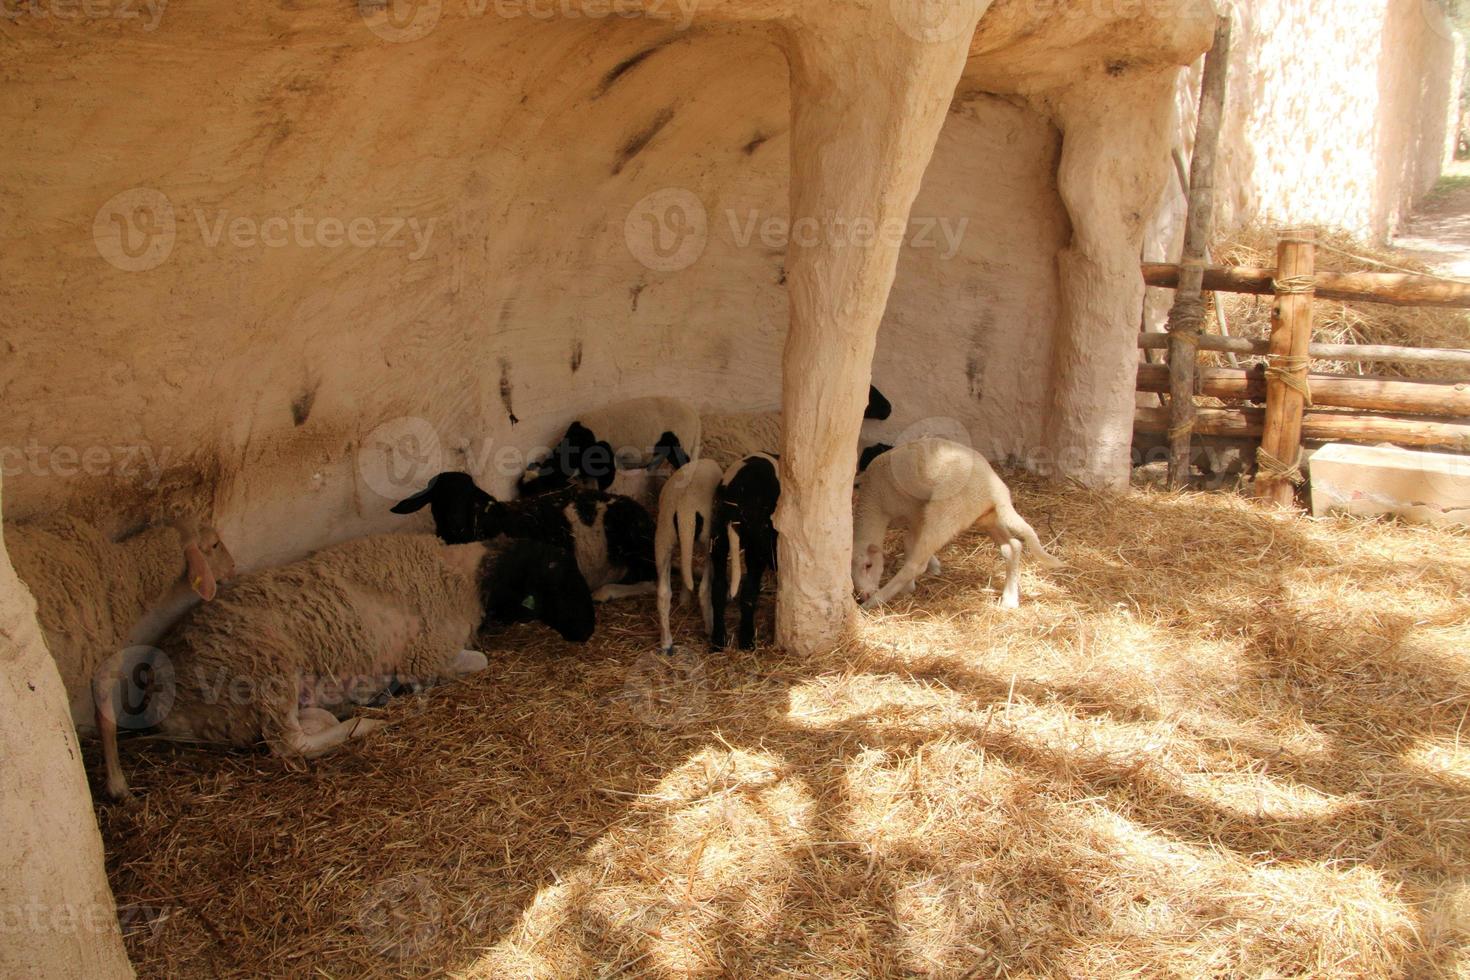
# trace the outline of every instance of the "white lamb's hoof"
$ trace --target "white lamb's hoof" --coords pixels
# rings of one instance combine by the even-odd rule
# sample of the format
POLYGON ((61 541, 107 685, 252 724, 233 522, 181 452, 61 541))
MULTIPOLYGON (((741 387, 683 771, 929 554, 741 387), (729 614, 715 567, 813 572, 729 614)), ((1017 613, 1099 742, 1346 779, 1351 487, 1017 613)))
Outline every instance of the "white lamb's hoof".
POLYGON ((941 573, 941 565, 939 561, 936 557, 930 557, 926 571, 926 575, 938 577, 941 573))
POLYGON ((125 780, 115 783, 111 780, 108 780, 106 788, 108 795, 113 802, 123 804, 132 802, 135 798, 131 792, 125 780))
POLYGON ((867 599, 861 603, 861 608, 865 610, 869 610, 877 607, 879 604, 875 596, 867 599))
POLYGON ((365 718, 359 718, 354 720, 352 729, 349 735, 350 738, 362 737, 386 726, 387 722, 381 719, 365 718))
POLYGON ((1019 598, 1014 596, 1003 596, 999 605, 1001 609, 1011 610, 1019 608, 1019 598))

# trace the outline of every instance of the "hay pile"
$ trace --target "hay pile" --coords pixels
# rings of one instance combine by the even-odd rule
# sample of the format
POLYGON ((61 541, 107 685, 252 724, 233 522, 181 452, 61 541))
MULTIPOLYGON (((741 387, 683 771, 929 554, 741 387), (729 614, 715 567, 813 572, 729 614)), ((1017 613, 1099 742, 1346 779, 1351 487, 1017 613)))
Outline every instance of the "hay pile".
MULTIPOLYGON (((1342 344, 1376 344, 1417 347, 1470 348, 1470 312, 1450 309, 1408 308, 1378 304, 1317 300, 1314 304, 1314 342, 1342 344)), ((1275 268, 1279 230, 1257 226, 1238 230, 1211 248, 1216 264, 1275 268)), ((1216 299, 1223 303, 1230 335, 1240 337, 1269 338, 1273 297, 1222 293, 1216 299)), ((1346 374, 1451 379, 1463 377, 1465 369, 1439 365, 1313 361, 1312 370, 1346 374)), ((1325 245, 1378 260, 1407 270, 1434 273, 1432 266, 1399 250, 1376 247, 1342 232, 1319 232, 1319 240, 1325 245)), ((1316 254, 1317 268, 1326 271, 1387 271, 1321 247, 1316 254)), ((1224 354, 1206 354, 1206 364, 1225 365, 1224 354)), ((1207 332, 1221 333, 1219 321, 1212 310, 1207 332)))
MULTIPOLYGON (((944 552, 945 576, 877 615, 865 615, 859 640, 824 657, 801 659, 770 652, 658 657, 652 601, 607 606, 595 642, 576 649, 528 627, 507 634, 486 675, 384 709, 396 724, 338 756, 296 769, 262 754, 193 751, 137 740, 123 748, 141 802, 100 812, 112 877, 140 976, 939 976, 1450 976, 1470 965, 1470 534, 1380 523, 1271 516, 1230 495, 1100 494, 1017 482, 1017 505, 1072 567, 1024 577, 1022 610, 1005 614, 994 605, 1003 569, 993 547, 972 533, 944 552)), ((702 650, 686 610, 681 642, 702 650)))

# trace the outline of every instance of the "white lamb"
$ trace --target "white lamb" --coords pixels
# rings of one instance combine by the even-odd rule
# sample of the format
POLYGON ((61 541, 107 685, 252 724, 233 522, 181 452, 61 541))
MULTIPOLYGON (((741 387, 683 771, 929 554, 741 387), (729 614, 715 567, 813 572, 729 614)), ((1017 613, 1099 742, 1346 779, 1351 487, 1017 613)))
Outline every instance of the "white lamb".
POLYGON ((189 518, 154 526, 116 543, 94 526, 75 517, 59 516, 40 521, 10 524, 5 527, 5 543, 17 574, 35 598, 37 619, 67 691, 72 719, 79 732, 95 726, 102 740, 108 794, 117 799, 127 796, 116 750, 116 715, 113 709, 120 661, 114 658, 127 646, 150 642, 165 625, 196 600, 214 598, 217 585, 233 576, 235 562, 213 527, 200 528, 189 518))
MULTIPOLYGON (((711 517, 716 489, 722 480, 723 468, 712 459, 699 459, 683 466, 665 484, 659 497, 655 547, 658 610, 660 619, 662 648, 666 653, 672 649, 669 615, 672 595, 671 566, 675 545, 679 545, 684 603, 694 592, 694 556, 696 543, 701 545, 707 558, 711 517)), ((707 633, 712 621, 710 586, 710 570, 707 562, 699 584, 700 603, 707 633)))
POLYGON ((1044 550, 1034 530, 1014 509, 1008 489, 979 452, 948 440, 928 437, 896 447, 873 460, 860 480, 854 517, 853 581, 866 609, 882 604, 901 591, 912 590, 920 573, 939 574, 936 552, 977 521, 990 533, 1008 562, 1001 604, 1004 609, 1019 606, 1019 565, 1024 543, 1050 569, 1064 564, 1044 550), (885 586, 878 588, 883 572, 883 540, 890 523, 906 523, 904 563, 885 586))

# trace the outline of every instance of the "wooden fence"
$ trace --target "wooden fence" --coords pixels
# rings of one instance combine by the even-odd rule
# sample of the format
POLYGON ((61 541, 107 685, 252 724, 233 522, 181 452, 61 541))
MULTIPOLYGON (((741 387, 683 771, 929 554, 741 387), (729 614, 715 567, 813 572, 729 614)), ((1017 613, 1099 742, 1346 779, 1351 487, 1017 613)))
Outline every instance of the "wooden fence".
POLYGON ((1173 446, 1189 452, 1191 435, 1260 439, 1256 496, 1289 504, 1301 479, 1302 441, 1388 442, 1404 446, 1470 449, 1470 397, 1470 351, 1369 345, 1312 344, 1313 300, 1319 299, 1470 309, 1470 284, 1433 276, 1366 272, 1334 273, 1316 271, 1316 235, 1310 231, 1289 231, 1280 238, 1276 270, 1148 263, 1141 269, 1147 285, 1174 288, 1184 279, 1205 291, 1265 294, 1276 296, 1270 340, 1254 340, 1195 333, 1181 337, 1180 332, 1140 334, 1139 348, 1170 350, 1168 365, 1139 364, 1137 391, 1174 394, 1167 408, 1136 410, 1135 426, 1139 431, 1168 433, 1173 446), (1307 369, 1311 359, 1447 365, 1465 368, 1465 382, 1437 382, 1313 373, 1307 369), (1249 368, 1198 368, 1198 350, 1212 350, 1265 358, 1265 363, 1249 368), (1238 403, 1264 401, 1264 407, 1201 408, 1176 394, 1181 390, 1238 403))

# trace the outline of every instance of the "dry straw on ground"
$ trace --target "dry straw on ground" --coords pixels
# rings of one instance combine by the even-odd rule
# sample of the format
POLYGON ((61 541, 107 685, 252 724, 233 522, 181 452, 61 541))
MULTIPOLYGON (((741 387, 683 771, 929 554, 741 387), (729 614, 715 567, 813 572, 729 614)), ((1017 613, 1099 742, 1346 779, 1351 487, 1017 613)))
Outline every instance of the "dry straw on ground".
POLYGON ((1025 576, 1022 610, 996 608, 1001 565, 992 546, 971 533, 944 552, 945 575, 864 621, 858 641, 808 660, 769 651, 704 656, 689 611, 681 619, 686 653, 659 659, 651 602, 605 607, 598 637, 580 649, 520 627, 491 647, 492 669, 471 681, 391 704, 392 727, 334 757, 294 768, 262 754, 191 751, 136 739, 124 751, 142 800, 101 811, 111 873, 141 976, 1067 976, 1449 976, 1470 967, 1470 535, 1446 530, 1268 514, 1235 497, 1059 490, 1018 482, 1018 505, 1072 567, 1025 576))
MULTIPOLYGON (((1399 307, 1380 304, 1317 300, 1314 304, 1314 342, 1341 344, 1376 344, 1417 347, 1470 348, 1470 312, 1448 309, 1399 307)), ((1319 241, 1334 248, 1319 248, 1316 253, 1317 268, 1326 271, 1386 271, 1342 254, 1338 249, 1414 271, 1433 272, 1431 266, 1400 251, 1377 247, 1340 232, 1320 232, 1319 241)), ((1217 264, 1274 269, 1279 231, 1254 226, 1235 232, 1211 251, 1217 264)), ((1223 293, 1215 295, 1224 305, 1230 335, 1239 337, 1264 338, 1270 334, 1273 297, 1223 293)), ((1312 364, 1312 370, 1358 375, 1374 374, 1415 378, 1463 378, 1465 369, 1433 365, 1318 361, 1312 364)), ((1223 355, 1210 354, 1211 363, 1224 364, 1223 355)), ((1206 330, 1221 333, 1218 317, 1206 330)))

